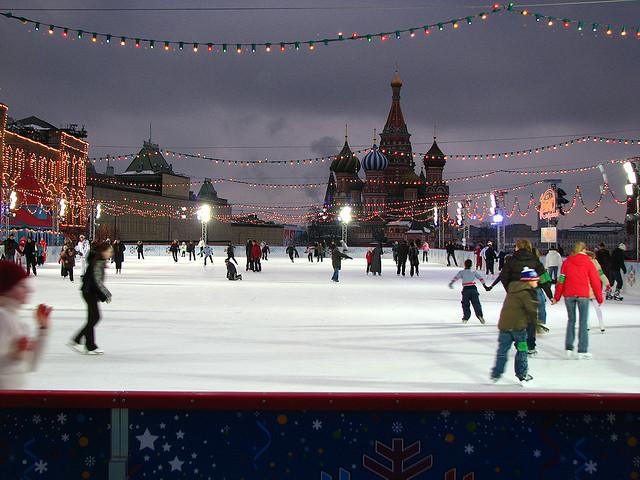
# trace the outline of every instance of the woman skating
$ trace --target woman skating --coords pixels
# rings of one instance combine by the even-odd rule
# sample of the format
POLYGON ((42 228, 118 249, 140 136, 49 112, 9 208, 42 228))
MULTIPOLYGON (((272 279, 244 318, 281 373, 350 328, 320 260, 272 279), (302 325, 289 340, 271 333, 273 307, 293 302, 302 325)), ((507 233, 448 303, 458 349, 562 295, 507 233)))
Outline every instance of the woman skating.
POLYGON ((113 257, 116 269, 116 274, 121 274, 122 266, 123 261, 124 263, 124 255, 126 248, 124 244, 118 239, 114 240, 112 247, 113 249, 113 257))
POLYGON ((112 250, 111 246, 105 243, 100 243, 92 247, 88 256, 87 269, 82 278, 82 285, 81 290, 83 298, 87 305, 87 320, 86 324, 69 343, 72 348, 80 353, 92 355, 99 355, 105 352, 99 349, 95 341, 95 334, 94 329, 100 319, 100 313, 98 302, 105 302, 109 303, 111 300, 111 293, 104 284, 105 270, 107 261, 112 254, 112 250), (84 338, 85 345, 80 344, 84 338))
POLYGON ((384 253, 381 243, 377 243, 379 244, 373 249, 372 256, 371 272, 372 272, 374 276, 377 274, 381 276, 381 257, 384 253))

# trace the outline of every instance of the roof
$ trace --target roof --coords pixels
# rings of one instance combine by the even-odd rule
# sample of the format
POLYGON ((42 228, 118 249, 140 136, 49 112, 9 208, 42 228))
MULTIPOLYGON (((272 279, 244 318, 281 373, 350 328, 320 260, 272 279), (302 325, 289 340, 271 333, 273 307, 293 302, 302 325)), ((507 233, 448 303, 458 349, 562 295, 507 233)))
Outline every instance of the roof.
POLYGON ((173 171, 172 167, 166 161, 161 153, 158 145, 150 142, 151 141, 145 141, 142 148, 125 171, 125 173, 130 172, 149 174, 163 172, 171 172, 173 171))
POLYGON ((37 117, 33 116, 30 116, 23 119, 17 120, 13 124, 25 128, 31 128, 37 130, 54 130, 57 128, 49 123, 37 117))
POLYGON ((411 221, 399 220, 397 221, 395 221, 386 223, 386 226, 400 226, 409 228, 412 226, 412 222, 411 221))
POLYGON ((391 83, 393 92, 392 97, 392 103, 381 137, 385 138, 390 135, 397 135, 399 134, 406 137, 408 143, 409 134, 407 128, 400 105, 400 91, 402 86, 402 82, 397 71, 396 71, 391 83))
POLYGON ((378 147, 375 143, 371 150, 367 153, 363 159, 362 164, 365 170, 372 171, 380 171, 384 170, 388 167, 389 163, 388 159, 384 154, 379 151, 378 147))
POLYGON ((214 187, 210 178, 205 178, 205 179, 198 193, 198 200, 217 200, 218 196, 217 192, 214 187))
POLYGON ((434 141, 431 147, 428 151, 423 158, 423 162, 425 166, 437 166, 444 167, 446 162, 444 153, 441 150, 437 144, 435 136, 434 141))
POLYGON ((339 154, 334 159, 330 167, 330 170, 336 173, 348 173, 357 174, 361 168, 360 160, 354 155, 349 146, 346 137, 345 142, 343 147, 339 154))

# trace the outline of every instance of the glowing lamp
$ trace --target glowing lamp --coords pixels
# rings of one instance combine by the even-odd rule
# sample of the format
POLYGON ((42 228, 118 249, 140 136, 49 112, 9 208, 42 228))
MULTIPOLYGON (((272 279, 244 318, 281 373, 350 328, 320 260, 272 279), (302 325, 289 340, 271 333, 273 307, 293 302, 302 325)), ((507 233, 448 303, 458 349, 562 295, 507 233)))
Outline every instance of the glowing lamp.
POLYGON ((203 223, 207 223, 210 220, 211 216, 211 208, 208 204, 204 204, 198 209, 197 213, 197 217, 199 221, 203 223))
POLYGON ((504 220, 503 214, 497 213, 492 216, 492 221, 497 224, 502 223, 504 220))
POLYGON ((627 196, 633 196, 634 192, 633 191, 633 184, 629 183, 627 184, 625 184, 625 192, 627 196))
POLYGON ((349 206, 344 206, 340 211, 338 219, 341 222, 347 224, 352 220, 352 208, 349 206))

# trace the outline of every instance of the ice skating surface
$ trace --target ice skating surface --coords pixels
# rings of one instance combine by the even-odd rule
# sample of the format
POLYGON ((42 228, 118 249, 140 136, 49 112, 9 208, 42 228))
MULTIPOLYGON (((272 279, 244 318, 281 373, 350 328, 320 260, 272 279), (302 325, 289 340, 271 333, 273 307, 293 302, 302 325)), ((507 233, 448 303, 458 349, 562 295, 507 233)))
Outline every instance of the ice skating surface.
MULTIPOLYGON (((79 292, 79 277, 74 284, 62 279, 57 264, 46 265, 32 282, 32 305, 42 302, 53 305, 52 326, 47 348, 37 371, 29 376, 27 389, 94 390, 293 392, 491 392, 522 391, 513 374, 513 349, 504 378, 496 385, 489 383, 489 373, 495 358, 498 316, 505 293, 500 285, 489 293, 479 290, 487 324, 482 326, 473 316, 467 325, 461 324, 460 283, 452 291, 446 286, 458 269, 435 264, 421 264, 420 278, 397 277, 392 260, 383 260, 383 277, 365 276, 365 259, 345 260, 338 285, 331 282, 331 260, 310 264, 302 257, 294 264, 282 257, 263 261, 262 273, 244 272, 244 258, 238 258, 244 281, 230 282, 225 277, 224 259, 217 257, 213 266, 182 259, 175 265, 169 256, 127 259, 119 276, 111 264, 105 282, 114 295, 112 304, 101 304, 102 319, 97 328, 97 344, 106 352, 102 357, 77 354, 64 345, 85 320, 86 309, 79 292)), ((593 309, 590 313, 591 322, 590 342, 591 360, 567 360, 564 356, 565 304, 547 305, 549 333, 538 337, 538 357, 528 359, 534 381, 525 391, 600 392, 640 392, 640 325, 637 313, 640 298, 627 293, 623 302, 607 301, 603 309, 607 332, 601 335, 593 309)))

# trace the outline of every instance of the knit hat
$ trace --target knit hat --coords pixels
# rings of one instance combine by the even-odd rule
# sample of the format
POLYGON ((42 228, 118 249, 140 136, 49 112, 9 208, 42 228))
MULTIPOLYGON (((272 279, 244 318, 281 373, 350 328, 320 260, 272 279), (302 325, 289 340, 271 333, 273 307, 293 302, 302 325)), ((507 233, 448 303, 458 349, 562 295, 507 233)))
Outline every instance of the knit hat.
POLYGON ((521 281, 530 282, 539 280, 539 276, 535 270, 528 267, 524 267, 522 271, 521 270, 520 279, 521 281))
POLYGON ((21 281, 27 278, 27 272, 19 265, 9 261, 0 261, 0 295, 3 295, 13 288, 17 284, 21 281))
POLYGON ((620 243, 618 246, 619 249, 625 251, 626 249, 626 245, 624 243, 620 243))

